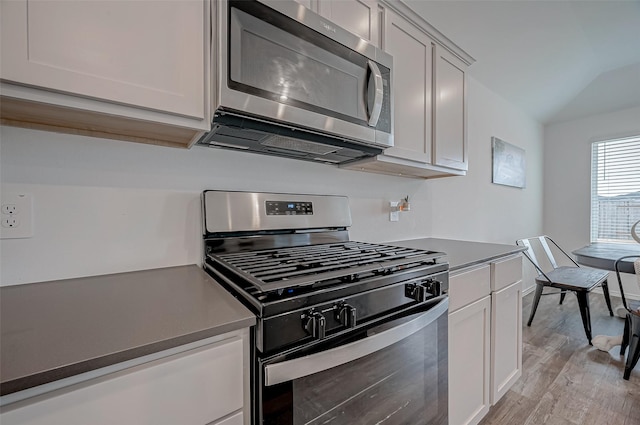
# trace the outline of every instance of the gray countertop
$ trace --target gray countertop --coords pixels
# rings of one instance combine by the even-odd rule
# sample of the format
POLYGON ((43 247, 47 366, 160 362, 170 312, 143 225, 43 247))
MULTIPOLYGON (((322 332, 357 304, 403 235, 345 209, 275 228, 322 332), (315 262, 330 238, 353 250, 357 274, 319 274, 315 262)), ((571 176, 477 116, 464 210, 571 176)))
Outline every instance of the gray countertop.
POLYGON ((524 251, 524 247, 512 245, 467 241, 433 238, 416 239, 390 242, 386 244, 397 246, 444 252, 448 255, 442 260, 449 262, 450 271, 455 271, 478 264, 497 259, 524 251))
MULTIPOLYGON (((0 395, 4 395, 214 336, 255 325, 255 316, 199 267, 195 265, 141 271, 4 287, 0 287, 0 395)), ((445 252, 451 272, 520 252, 524 249, 520 246, 431 238, 388 242, 391 245, 445 252)))
POLYGON ((195 265, 183 266, 39 283, 0 287, 0 396, 189 343, 255 325, 255 316, 199 267, 195 265))

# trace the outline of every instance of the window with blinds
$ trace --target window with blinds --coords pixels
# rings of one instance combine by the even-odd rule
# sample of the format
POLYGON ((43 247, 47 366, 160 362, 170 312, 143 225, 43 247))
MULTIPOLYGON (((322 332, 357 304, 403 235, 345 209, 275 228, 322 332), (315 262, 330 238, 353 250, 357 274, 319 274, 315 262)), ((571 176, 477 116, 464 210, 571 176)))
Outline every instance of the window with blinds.
POLYGON ((631 228, 633 224, 640 220, 640 136, 599 142, 592 143, 591 186, 591 242, 635 243, 631 235, 631 228))

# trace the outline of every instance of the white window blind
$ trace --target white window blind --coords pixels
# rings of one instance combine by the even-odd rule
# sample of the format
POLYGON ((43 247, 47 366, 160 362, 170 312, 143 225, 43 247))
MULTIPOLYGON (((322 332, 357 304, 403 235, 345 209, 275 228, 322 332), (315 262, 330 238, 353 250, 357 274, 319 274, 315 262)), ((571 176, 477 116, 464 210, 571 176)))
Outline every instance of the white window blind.
POLYGON ((591 186, 591 242, 635 243, 630 232, 632 225, 640 219, 640 136, 599 142, 592 143, 591 186))

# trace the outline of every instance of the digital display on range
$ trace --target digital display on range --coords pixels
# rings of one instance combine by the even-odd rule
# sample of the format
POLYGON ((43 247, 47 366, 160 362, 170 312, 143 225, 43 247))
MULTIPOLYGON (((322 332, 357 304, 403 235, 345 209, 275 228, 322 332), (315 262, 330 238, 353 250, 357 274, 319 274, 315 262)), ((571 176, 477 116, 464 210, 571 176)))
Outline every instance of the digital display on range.
POLYGON ((313 202, 302 202, 280 201, 266 201, 266 215, 313 215, 313 202))

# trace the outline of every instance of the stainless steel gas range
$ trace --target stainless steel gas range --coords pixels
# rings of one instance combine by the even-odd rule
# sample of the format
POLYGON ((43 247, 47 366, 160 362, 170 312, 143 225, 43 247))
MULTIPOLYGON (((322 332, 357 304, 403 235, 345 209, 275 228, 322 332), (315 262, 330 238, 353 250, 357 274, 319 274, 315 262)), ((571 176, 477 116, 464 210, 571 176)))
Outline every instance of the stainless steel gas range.
POLYGON ((353 241, 349 240, 350 212, 347 197, 268 193, 204 191, 203 199, 205 270, 256 314, 258 324, 252 331, 252 415, 254 424, 325 424, 448 424, 447 350, 448 264, 442 261, 443 253, 353 241))

